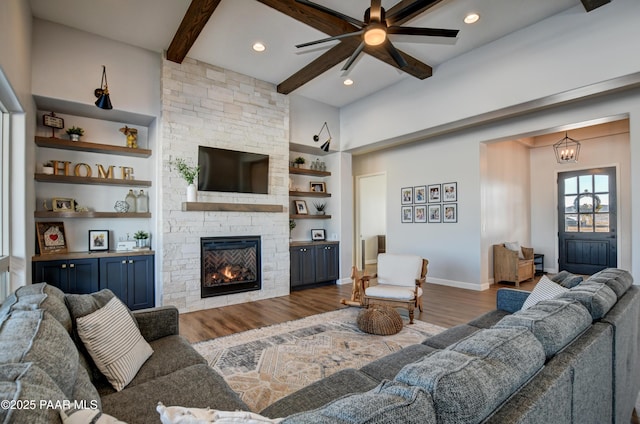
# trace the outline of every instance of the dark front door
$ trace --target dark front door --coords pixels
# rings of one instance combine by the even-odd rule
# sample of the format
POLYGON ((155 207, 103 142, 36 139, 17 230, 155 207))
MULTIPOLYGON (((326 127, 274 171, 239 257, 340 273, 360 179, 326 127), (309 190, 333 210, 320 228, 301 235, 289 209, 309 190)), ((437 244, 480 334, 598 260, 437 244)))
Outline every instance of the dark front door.
POLYGON ((558 178, 559 256, 559 270, 566 270, 573 273, 590 275, 605 268, 617 266, 616 205, 616 188, 615 167, 611 167, 560 173, 558 178))

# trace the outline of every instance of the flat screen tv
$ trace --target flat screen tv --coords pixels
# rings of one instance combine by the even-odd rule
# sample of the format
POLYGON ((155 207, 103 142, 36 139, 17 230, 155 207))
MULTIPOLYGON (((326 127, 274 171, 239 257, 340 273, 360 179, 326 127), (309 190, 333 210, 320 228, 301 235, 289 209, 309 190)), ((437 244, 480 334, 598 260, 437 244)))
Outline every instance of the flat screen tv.
POLYGON ((198 179, 198 190, 207 191, 268 194, 269 168, 269 155, 237 151, 203 146, 199 146, 198 161, 200 168, 198 179))

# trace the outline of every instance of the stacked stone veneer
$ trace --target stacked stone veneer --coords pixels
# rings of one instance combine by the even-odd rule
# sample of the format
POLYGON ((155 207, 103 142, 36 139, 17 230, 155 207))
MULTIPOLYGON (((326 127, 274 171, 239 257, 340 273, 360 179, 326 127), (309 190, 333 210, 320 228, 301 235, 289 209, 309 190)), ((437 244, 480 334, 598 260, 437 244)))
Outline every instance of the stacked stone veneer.
POLYGON ((289 294, 288 162, 289 141, 289 106, 287 97, 276 92, 275 86, 237 73, 187 58, 181 65, 164 60, 162 80, 162 119, 161 124, 162 154, 161 221, 162 235, 161 264, 162 304, 175 305, 182 312, 199 310, 289 294), (270 155, 269 172, 269 191, 268 195, 212 192, 198 192, 198 202, 274 204, 283 205, 283 213, 235 212, 182 212, 182 202, 186 201, 186 183, 168 163, 178 156, 196 165, 199 145, 266 154, 270 155), (262 290, 201 299, 200 291, 200 237, 206 237, 256 235, 261 236, 262 254, 262 290))

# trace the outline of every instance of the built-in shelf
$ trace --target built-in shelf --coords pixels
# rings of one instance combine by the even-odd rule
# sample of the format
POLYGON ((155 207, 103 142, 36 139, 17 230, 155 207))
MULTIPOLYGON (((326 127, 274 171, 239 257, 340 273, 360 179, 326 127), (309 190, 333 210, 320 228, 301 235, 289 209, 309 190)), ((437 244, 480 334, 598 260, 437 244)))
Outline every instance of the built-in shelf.
POLYGON ((331 219, 331 215, 314 215, 296 214, 292 214, 294 215, 290 215, 290 219, 331 219))
POLYGON ((66 211, 62 212, 56 211, 37 211, 33 213, 35 218, 73 218, 77 219, 86 218, 151 218, 151 213, 142 213, 128 212, 124 213, 114 212, 94 212, 96 211, 80 212, 66 211))
POLYGON ((99 185, 129 186, 134 187, 148 187, 152 185, 151 181, 143 180, 129 180, 109 178, 100 178, 90 177, 74 176, 56 175, 36 173, 34 177, 36 181, 41 182, 76 184, 99 185))
POLYGON ((92 258, 116 257, 123 256, 141 256, 154 255, 155 251, 148 249, 142 249, 140 250, 112 251, 114 250, 106 251, 89 252, 85 251, 60 253, 46 254, 37 254, 32 257, 32 261, 35 262, 57 260, 89 259, 92 258))
POLYGON ((231 203, 192 202, 182 202, 182 211, 210 211, 233 212, 284 212, 284 208, 282 205, 270 204, 253 204, 231 203))
POLYGON ((311 170, 312 169, 301 168, 289 167, 289 173, 291 174, 304 175, 312 176, 323 177, 331 176, 331 172, 327 171, 311 170))
POLYGON ((152 151, 147 149, 134 149, 122 146, 109 145, 96 143, 79 141, 75 142, 68 140, 56 138, 42 137, 36 136, 35 139, 36 144, 40 147, 90 152, 97 153, 110 154, 122 156, 141 157, 146 158, 151 156, 152 151))
POLYGON ((322 192, 300 191, 289 191, 289 196, 298 197, 331 197, 331 193, 322 192))

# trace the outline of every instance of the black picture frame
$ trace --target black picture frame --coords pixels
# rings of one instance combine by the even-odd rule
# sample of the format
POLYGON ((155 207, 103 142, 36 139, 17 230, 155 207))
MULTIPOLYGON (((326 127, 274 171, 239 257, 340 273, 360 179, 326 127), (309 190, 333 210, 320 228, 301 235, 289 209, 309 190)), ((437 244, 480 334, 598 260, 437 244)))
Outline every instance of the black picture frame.
POLYGON ((458 194, 457 186, 457 182, 451 182, 447 183, 442 183, 442 202, 457 202, 457 192, 458 194))
POLYGON ((404 223, 412 223, 413 221, 413 207, 411 206, 402 206, 401 209, 401 222, 404 223))
POLYGON ((438 223, 442 222, 442 213, 441 204, 435 204, 431 205, 428 205, 428 215, 427 220, 428 218, 428 223, 438 223))
POLYGON ((430 184, 432 185, 428 185, 428 189, 427 193, 428 197, 428 203, 440 203, 441 201, 441 184, 430 184))
POLYGON ((424 185, 420 186, 415 186, 413 191, 414 197, 414 203, 417 204, 426 204, 427 202, 427 194, 426 187, 427 186, 424 185))
POLYGON ((447 223, 457 223, 458 219, 457 203, 444 203, 443 206, 442 218, 442 222, 447 223))
POLYGON ((109 230, 88 230, 88 251, 109 251, 109 230))
POLYGON ((427 221, 427 205, 418 205, 414 206, 413 216, 415 224, 416 223, 426 223, 427 221))
POLYGON ((314 241, 325 241, 326 239, 326 233, 325 229, 312 229, 311 232, 311 240, 314 241))
POLYGON ((401 189, 401 204, 405 205, 409 205, 413 203, 413 187, 404 187, 402 188, 401 189))

